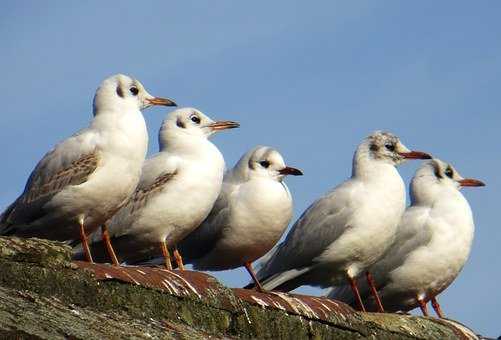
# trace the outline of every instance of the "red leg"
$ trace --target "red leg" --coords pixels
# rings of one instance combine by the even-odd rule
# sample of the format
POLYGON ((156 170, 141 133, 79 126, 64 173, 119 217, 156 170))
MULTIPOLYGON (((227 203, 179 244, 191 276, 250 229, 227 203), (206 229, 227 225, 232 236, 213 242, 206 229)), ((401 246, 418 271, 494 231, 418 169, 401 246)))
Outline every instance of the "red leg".
POLYGON ((362 300, 358 289, 357 284, 355 279, 349 276, 348 275, 348 279, 352 290, 355 296, 358 305, 360 310, 364 312, 366 311, 362 300))
POLYGON ((114 266, 120 266, 120 265, 115 252, 111 243, 111 240, 109 234, 108 228, 106 224, 101 225, 102 236, 102 240, 105 246, 107 252, 114 266))
POLYGON ((435 296, 431 300, 432 306, 436 313, 439 318, 445 318, 443 311, 442 311, 440 306, 435 296))
POLYGON ((244 265, 248 272, 252 278, 259 292, 265 292, 265 291, 254 272, 252 266, 250 262, 246 262, 244 265))
POLYGON ((418 298, 417 301, 418 299, 419 306, 421 310, 423 315, 425 316, 429 316, 427 305, 425 301, 421 299, 418 298))
POLYGON ((85 232, 84 223, 83 217, 79 219, 80 231, 80 238, 82 243, 82 247, 85 255, 86 260, 91 263, 93 263, 94 262, 91 254, 89 245, 87 240, 87 236, 85 232))
POLYGON ((165 240, 164 240, 160 242, 160 246, 162 251, 162 254, 164 258, 166 270, 172 270, 172 266, 170 256, 165 240))
POLYGON ((384 312, 384 309, 382 304, 378 293, 376 287, 375 282, 370 272, 368 270, 366 273, 366 278, 368 283, 371 290, 371 292, 376 302, 378 308, 378 312, 384 312))
POLYGON ((183 262, 182 257, 177 248, 178 247, 175 247, 173 253, 174 257, 176 261, 176 263, 179 269, 183 271, 185 270, 183 262))

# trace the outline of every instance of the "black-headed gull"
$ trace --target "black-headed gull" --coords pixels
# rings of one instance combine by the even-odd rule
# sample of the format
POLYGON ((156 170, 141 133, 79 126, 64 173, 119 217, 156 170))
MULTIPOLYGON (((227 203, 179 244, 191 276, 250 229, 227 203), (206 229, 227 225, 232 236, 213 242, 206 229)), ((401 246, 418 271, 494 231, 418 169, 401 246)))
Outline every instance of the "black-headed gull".
MULTIPOLYGON (((395 241, 383 258, 369 269, 375 278, 380 297, 387 311, 408 311, 419 306, 424 315, 428 315, 426 304, 430 299, 437 314, 443 318, 443 313, 437 301, 436 297, 453 282, 463 267, 470 253, 474 231, 474 222, 469 204, 459 190, 466 186, 485 186, 481 181, 462 178, 452 165, 438 159, 434 159, 423 164, 416 173, 410 185, 411 195, 411 204, 406 210, 397 229, 395 241)), ((356 303, 346 287, 336 287, 327 296, 352 304, 356 303)), ((376 310, 375 300, 370 297, 368 286, 364 285, 359 288, 368 310, 376 310)))
POLYGON ((176 106, 170 99, 156 98, 150 95, 139 81, 124 75, 119 74, 105 79, 95 93, 93 106, 94 117, 89 126, 58 144, 43 157, 31 174, 23 192, 4 212, 0 217, 0 234, 44 238, 63 241, 70 241, 81 238, 87 260, 92 261, 92 256, 88 250, 86 236, 112 216, 134 191, 140 176, 147 149, 148 137, 146 126, 141 110, 153 105, 176 106))
MULTIPOLYGON (((393 241, 397 225, 405 208, 405 185, 395 166, 409 159, 427 159, 431 158, 428 154, 407 149, 394 134, 376 131, 365 139, 357 148, 353 160, 352 177, 316 201, 305 211, 292 228, 287 237, 274 251, 273 255, 263 264, 257 275, 266 290, 274 290, 289 291, 303 285, 319 286, 324 288, 349 282, 354 294, 358 296, 356 278, 363 273, 384 254, 393 241)), ((362 300, 358 297, 359 307, 363 310, 362 300)))
MULTIPOLYGON (((109 234, 118 262, 129 264, 149 263, 151 264, 162 263, 171 270, 170 250, 174 250, 174 257, 179 267, 183 268, 182 259, 175 246, 206 218, 220 193, 225 165, 223 157, 218 149, 208 138, 217 131, 239 127, 238 123, 230 121, 214 121, 200 111, 193 108, 182 108, 169 113, 163 122, 159 132, 160 151, 145 161, 140 181, 135 192, 128 201, 109 222, 109 234)), ((92 247, 100 261, 106 260, 101 244, 99 232, 93 235, 92 247)))
POLYGON ((200 226, 180 243, 179 248, 186 263, 192 263, 194 268, 198 270, 225 270, 244 266, 259 288, 261 283, 256 279, 252 266, 253 262, 267 253, 278 241, 287 227, 292 217, 293 209, 292 197, 284 181, 286 175, 303 175, 300 170, 286 165, 283 158, 277 150, 267 146, 257 146, 246 153, 224 176, 222 190, 210 214, 200 226))

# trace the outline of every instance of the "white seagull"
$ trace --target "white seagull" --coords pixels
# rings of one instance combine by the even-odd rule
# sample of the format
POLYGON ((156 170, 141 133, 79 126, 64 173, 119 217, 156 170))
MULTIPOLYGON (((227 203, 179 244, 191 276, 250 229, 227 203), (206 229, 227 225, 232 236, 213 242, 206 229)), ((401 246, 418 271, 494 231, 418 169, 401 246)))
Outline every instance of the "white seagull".
POLYGON ((179 245, 185 263, 192 263, 194 268, 198 270, 225 270, 245 266, 255 283, 260 287, 252 268, 252 262, 256 260, 268 252, 278 241, 287 227, 292 217, 293 209, 292 197, 284 181, 286 175, 302 175, 301 171, 295 168, 287 166, 279 152, 269 146, 258 146, 245 154, 234 167, 225 174, 221 192, 211 212, 202 225, 184 239, 179 245))
MULTIPOLYGON (((128 201, 109 222, 109 235, 119 263, 134 264, 163 262, 167 268, 171 269, 169 248, 174 248, 174 256, 179 267, 183 268, 182 260, 176 248, 177 243, 197 227, 206 218, 220 193, 225 165, 223 157, 217 147, 207 139, 219 130, 239 127, 238 123, 227 121, 214 121, 194 108, 182 108, 171 112, 163 122, 159 132, 160 151, 144 163, 140 182, 135 192, 128 201)), ((101 262, 106 260, 98 231, 93 237, 92 247, 101 262)), ((113 254, 108 250, 108 255, 113 258, 113 254)))
MULTIPOLYGON (((437 301, 436 297, 453 282, 463 267, 470 253, 474 231, 474 222, 469 204, 459 190, 465 186, 485 186, 481 181, 462 178, 453 166, 438 159, 434 159, 423 164, 416 173, 411 183, 411 206, 407 208, 398 227, 395 241, 385 256, 370 268, 377 284, 378 292, 387 311, 408 311, 419 306, 424 315, 429 315, 425 304, 430 300, 438 316, 443 317, 443 313, 437 301)), ((351 304, 355 303, 346 286, 332 289, 328 296, 351 304)), ((361 286, 360 291, 368 310, 376 310, 374 300, 370 297, 368 286, 361 286)))
POLYGON ((95 95, 93 105, 94 117, 89 126, 58 144, 43 157, 31 174, 23 192, 0 216, 0 234, 43 238, 62 241, 70 241, 81 238, 87 260, 92 261, 91 255, 88 251, 86 235, 92 232, 113 215, 134 191, 140 177, 141 169, 147 150, 148 136, 142 110, 153 105, 176 106, 170 99, 156 98, 150 95, 139 81, 124 75, 118 74, 103 81, 95 95))
MULTIPOLYGON (((354 155, 352 177, 313 203, 302 215, 292 228, 284 242, 280 244, 271 257, 256 274, 266 290, 289 291, 303 285, 319 286, 324 288, 349 282, 355 295, 359 295, 355 279, 382 256, 392 243, 397 225, 405 208, 405 189, 403 181, 395 166, 402 163, 407 159, 427 159, 431 158, 427 153, 408 150, 400 141, 398 137, 390 133, 377 131, 366 138, 358 147, 354 155)), ((363 303, 358 299, 359 307, 363 310, 363 303)))

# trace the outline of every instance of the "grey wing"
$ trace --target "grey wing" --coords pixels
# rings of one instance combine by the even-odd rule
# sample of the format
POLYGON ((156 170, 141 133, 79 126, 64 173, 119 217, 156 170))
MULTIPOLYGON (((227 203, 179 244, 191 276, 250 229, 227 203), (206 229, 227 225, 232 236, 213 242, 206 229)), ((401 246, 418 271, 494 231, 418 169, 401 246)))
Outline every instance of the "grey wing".
POLYGON ((331 243, 333 243, 349 226, 349 222, 353 212, 353 197, 356 196, 356 192, 362 190, 362 184, 352 181, 347 181, 329 193, 312 204, 302 215, 294 225, 284 241, 278 247, 274 254, 267 263, 264 263, 258 273, 259 279, 264 279, 278 273, 294 269, 300 271, 295 271, 293 275, 298 275, 302 273, 314 264, 315 259, 323 253, 331 243))
POLYGON ((149 200, 153 197, 159 192, 164 189, 164 186, 176 176, 176 172, 171 172, 167 171, 167 172, 161 174, 151 183, 147 185, 142 185, 137 187, 133 195, 126 205, 126 209, 129 210, 130 215, 135 213, 135 212, 140 210, 147 204, 149 200))
POLYGON ((404 263, 411 252, 420 247, 425 246, 432 240, 432 231, 429 224, 431 218, 429 208, 417 206, 408 208, 403 215, 398 228, 394 243, 380 260, 375 263, 370 269, 375 279, 380 281, 382 286, 387 280, 387 275, 393 270, 399 267, 404 263))
MULTIPOLYGON (((143 167, 141 179, 134 193, 109 222, 108 227, 112 243, 120 262, 125 262, 130 264, 140 262, 148 259, 151 251, 151 243, 134 234, 135 220, 141 213, 141 210, 147 205, 149 200, 153 199, 156 195, 167 188, 169 184, 175 177, 177 173, 176 162, 164 157, 166 155, 158 155, 146 161, 143 167)), ((97 230, 88 237, 91 244, 91 251, 96 262, 104 262, 109 261, 102 239, 102 235, 101 230, 97 230)), ((83 252, 80 244, 77 244, 74 249, 74 258, 79 259, 83 259, 83 252)))
POLYGON ((148 203, 152 199, 159 193, 164 190, 168 190, 169 185, 176 176, 178 172, 177 161, 165 153, 160 153, 145 161, 143 166, 140 180, 133 194, 112 219, 109 227, 110 237, 118 237, 129 233, 134 225, 135 219, 140 215, 142 210, 148 203))
MULTIPOLYGON (((423 207, 409 207, 405 212, 399 224, 395 240, 392 245, 382 258, 369 268, 369 270, 373 276, 378 290, 382 290, 388 283, 388 276, 391 271, 399 267, 413 250, 426 245, 431 241, 432 234, 427 222, 429 221, 429 208, 423 207)), ((327 293, 327 297, 342 301, 351 305, 355 304, 355 300, 351 288, 347 285, 334 287, 327 293)), ((370 290, 365 280, 359 280, 358 283, 359 292, 363 300, 370 299, 370 290)))
MULTIPOLYGON (((109 229, 111 240, 120 262, 131 264, 135 264, 149 260, 155 250, 156 245, 153 245, 145 239, 141 237, 137 237, 132 228, 137 225, 134 222, 136 215, 140 215, 143 208, 153 198, 164 189, 172 179, 176 176, 177 172, 168 170, 156 177, 151 181, 143 181, 136 189, 133 195, 112 220, 112 223, 109 229)), ((92 243, 93 255, 96 248, 100 253, 97 261, 105 261, 104 247, 101 240, 97 243, 92 243)))
POLYGON ((47 153, 37 165, 31 174, 28 180, 24 190, 20 197, 12 204, 8 207, 0 217, 0 234, 7 234, 15 232, 16 226, 25 226, 42 217, 47 213, 45 205, 52 197, 67 187, 81 184, 85 182, 98 166, 99 162, 99 155, 96 151, 92 133, 85 130, 69 138, 57 145, 54 149, 47 153))

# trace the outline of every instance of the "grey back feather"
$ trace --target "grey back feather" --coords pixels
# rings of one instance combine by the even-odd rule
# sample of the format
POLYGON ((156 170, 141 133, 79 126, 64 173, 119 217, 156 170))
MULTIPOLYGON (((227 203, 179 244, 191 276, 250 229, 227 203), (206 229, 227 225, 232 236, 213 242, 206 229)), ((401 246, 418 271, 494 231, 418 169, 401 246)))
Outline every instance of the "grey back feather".
POLYGON ((263 279, 291 269, 298 269, 313 266, 316 258, 320 256, 328 247, 334 241, 349 227, 349 219, 353 211, 347 207, 352 206, 351 201, 355 191, 362 189, 360 183, 350 180, 343 183, 326 195, 316 201, 305 211, 292 228, 284 242, 278 246, 277 250, 270 260, 262 266, 258 273, 258 278, 263 279))
POLYGON ((31 174, 28 180, 23 193, 14 203, 10 205, 0 217, 0 234, 4 234, 15 233, 16 226, 25 227, 31 223, 44 216, 47 212, 44 207, 50 199, 67 187, 79 185, 86 182, 99 165, 99 155, 95 149, 81 147, 81 139, 88 137, 84 130, 59 144, 54 149, 47 153, 37 165, 31 174), (74 152, 67 152, 68 149, 74 152))

